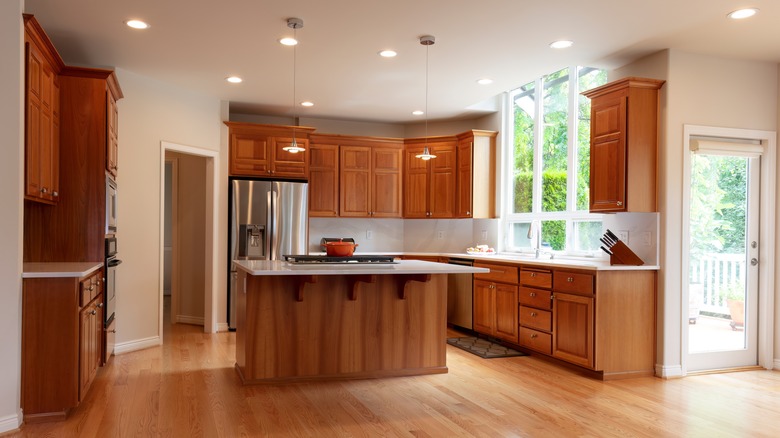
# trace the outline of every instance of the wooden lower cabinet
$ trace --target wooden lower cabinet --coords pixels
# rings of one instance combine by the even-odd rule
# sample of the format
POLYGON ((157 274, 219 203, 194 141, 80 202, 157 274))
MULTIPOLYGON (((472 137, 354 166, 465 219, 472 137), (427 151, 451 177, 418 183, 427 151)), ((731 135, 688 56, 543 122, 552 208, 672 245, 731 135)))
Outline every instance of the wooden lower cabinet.
POLYGON ((593 334, 594 320, 594 299, 590 297, 561 293, 556 292, 554 297, 553 312, 553 336, 552 355, 563 360, 590 368, 594 365, 593 334))
POLYGON ((61 420, 83 400, 102 362, 103 310, 102 271, 98 270, 81 279, 73 277, 47 278, 24 278, 23 283, 22 326, 22 373, 21 404, 26 422, 61 420), (82 304, 84 297, 90 301, 82 304))
POLYGON ((474 274, 473 299, 473 323, 474 331, 513 343, 518 344, 518 267, 496 264, 475 263, 474 267, 484 267, 492 270, 488 273, 474 274))

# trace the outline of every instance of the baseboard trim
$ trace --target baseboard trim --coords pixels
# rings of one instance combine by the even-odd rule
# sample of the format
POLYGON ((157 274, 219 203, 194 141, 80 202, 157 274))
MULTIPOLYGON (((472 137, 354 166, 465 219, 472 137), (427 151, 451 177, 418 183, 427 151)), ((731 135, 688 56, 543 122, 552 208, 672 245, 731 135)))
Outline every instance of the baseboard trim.
POLYGON ((5 417, 0 418, 0 433, 10 432, 21 428, 23 415, 21 411, 19 411, 14 415, 9 415, 5 417))
POLYGON ((153 337, 115 344, 115 348, 114 353, 116 355, 127 353, 161 345, 162 344, 161 339, 158 335, 153 337))
POLYGON ((772 363, 773 365, 773 369, 780 369, 780 359, 774 359, 772 363))
POLYGON ((655 369, 655 375, 665 379, 679 378, 683 377, 682 369, 682 365, 666 366, 660 364, 656 364, 655 369))
POLYGON ((199 325, 204 326, 204 317, 199 317, 184 315, 177 315, 175 319, 177 323, 189 324, 194 325, 199 325))
POLYGON ((229 327, 227 323, 218 323, 217 326, 217 332, 225 332, 229 331, 229 327))

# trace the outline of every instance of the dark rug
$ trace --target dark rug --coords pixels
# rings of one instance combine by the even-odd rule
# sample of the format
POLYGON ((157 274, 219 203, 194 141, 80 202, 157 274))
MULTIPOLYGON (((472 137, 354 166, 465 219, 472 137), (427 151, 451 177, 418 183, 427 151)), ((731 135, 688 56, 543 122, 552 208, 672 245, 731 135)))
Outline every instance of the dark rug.
POLYGON ((499 358, 519 356, 524 356, 527 354, 500 345, 486 340, 474 337, 461 337, 457 338, 448 338, 446 343, 486 359, 493 358, 499 358))

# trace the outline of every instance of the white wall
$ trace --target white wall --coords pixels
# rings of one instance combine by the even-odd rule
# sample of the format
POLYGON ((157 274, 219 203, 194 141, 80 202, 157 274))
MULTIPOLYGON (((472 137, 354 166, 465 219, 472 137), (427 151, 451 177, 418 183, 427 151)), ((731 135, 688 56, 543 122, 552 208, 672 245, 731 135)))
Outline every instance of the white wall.
POLYGON ((24 123, 22 119, 24 98, 23 59, 23 24, 22 19, 23 1, 19 0, 0 1, 0 59, 4 59, 0 66, 0 142, 0 206, 0 227, 3 231, 0 240, 0 356, 4 358, 0 362, 0 433, 18 428, 21 422, 20 403, 21 327, 21 275, 22 269, 23 203, 22 198, 24 123))
MULTIPOLYGON (((214 98, 179 89, 172 85, 153 80, 122 69, 117 69, 118 78, 125 97, 118 102, 119 116, 119 223, 118 236, 120 257, 123 261, 117 280, 117 351, 126 351, 159 343, 160 263, 159 257, 161 241, 160 228, 161 161, 160 142, 164 141, 211 150, 219 151, 222 143, 222 103, 214 98)), ((226 278, 222 272, 217 295, 224 298, 226 278)), ((220 172, 223 177, 227 171, 226 160, 220 160, 220 172)), ((225 320, 224 303, 219 315, 221 320, 225 320)), ((223 187, 226 194, 226 182, 223 187)), ((227 225, 222 223, 220 229, 227 225)))
MULTIPOLYGON (((662 89, 661 127, 659 141, 659 208, 661 215, 661 267, 658 290, 659 296, 659 338, 658 362, 665 374, 675 375, 681 371, 682 355, 681 335, 682 329, 682 305, 681 290, 682 280, 681 253, 682 227, 683 155, 686 149, 683 144, 683 125, 688 124, 775 131, 778 125, 778 69, 776 64, 725 59, 673 50, 668 50, 650 56, 617 70, 610 76, 610 80, 628 76, 640 76, 668 80, 662 89)), ((778 338, 777 326, 774 339, 778 338)))

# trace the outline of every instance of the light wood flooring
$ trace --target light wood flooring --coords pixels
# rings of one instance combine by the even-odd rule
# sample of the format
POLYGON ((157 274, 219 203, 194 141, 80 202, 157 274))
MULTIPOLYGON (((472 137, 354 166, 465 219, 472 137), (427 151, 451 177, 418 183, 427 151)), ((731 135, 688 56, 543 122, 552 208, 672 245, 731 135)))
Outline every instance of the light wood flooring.
POLYGON ((237 437, 241 436, 366 437, 442 437, 465 436, 496 437, 718 437, 777 436, 780 425, 780 372, 762 370, 697 376, 673 380, 642 378, 622 381, 600 382, 532 356, 485 360, 450 346, 446 347, 449 374, 370 380, 241 387, 234 366, 235 333, 203 334, 200 327, 179 324, 165 329, 163 346, 117 356, 100 371, 85 400, 64 423, 24 424, 20 431, 4 435, 14 437, 237 437))

